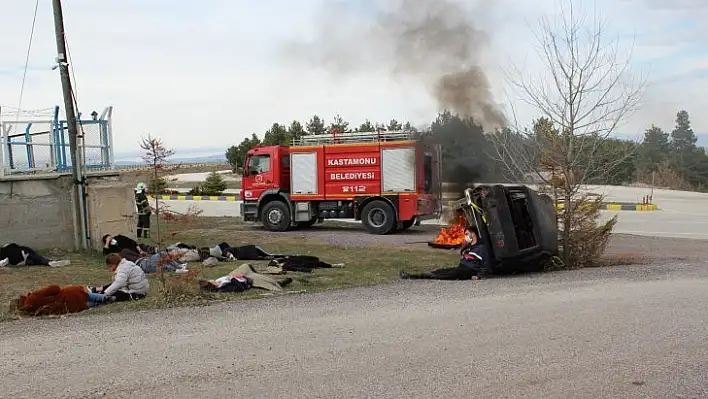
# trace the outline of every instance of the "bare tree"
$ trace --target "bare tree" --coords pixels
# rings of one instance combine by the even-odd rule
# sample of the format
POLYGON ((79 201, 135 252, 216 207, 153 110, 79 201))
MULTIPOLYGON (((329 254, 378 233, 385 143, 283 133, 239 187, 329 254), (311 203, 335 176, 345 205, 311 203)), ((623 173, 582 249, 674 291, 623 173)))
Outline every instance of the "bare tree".
MULTIPOLYGON (((194 204, 190 206, 185 214, 179 214, 170 210, 168 206, 160 199, 160 192, 153 192, 154 199, 155 233, 152 240, 156 247, 157 252, 161 254, 165 247, 164 238, 176 235, 177 231, 183 231, 184 227, 193 224, 195 218, 201 214, 201 210, 194 204), (160 225, 163 220, 170 223, 173 231, 168 231, 163 236, 160 225)), ((165 173, 173 172, 179 169, 179 165, 168 165, 169 158, 174 155, 174 151, 166 147, 161 139, 149 136, 141 139, 140 148, 144 151, 143 160, 151 170, 153 187, 158 187, 159 183, 165 173)), ((168 254, 160 256, 157 266, 157 276, 162 286, 163 296, 167 299, 182 295, 195 285, 193 281, 197 277, 198 271, 191 271, 185 275, 181 275, 171 279, 167 279, 163 267, 169 262, 174 260, 172 256, 168 254)))
MULTIPOLYGON (((537 110, 542 117, 534 122, 533 129, 508 129, 491 135, 496 157, 506 167, 507 173, 520 179, 532 175, 542 182, 541 187, 551 194, 562 207, 558 214, 563 248, 563 260, 567 263, 583 263, 573 246, 589 239, 606 242, 616 219, 610 220, 603 226, 598 226, 600 199, 589 200, 578 190, 586 183, 603 179, 628 157, 634 149, 630 148, 610 160, 598 158, 599 150, 611 143, 613 132, 639 107, 645 87, 644 77, 636 79, 631 72, 632 45, 623 57, 618 37, 607 41, 607 21, 595 15, 591 18, 575 9, 572 1, 559 3, 560 16, 557 21, 543 17, 534 33, 538 43, 537 51, 547 71, 541 76, 531 76, 518 67, 512 67, 510 81, 523 102, 537 110), (594 220, 595 233, 608 233, 600 237, 589 233, 590 219, 594 220)), ((604 244, 594 250, 604 251, 604 244)))
MULTIPOLYGON (((143 157, 144 161, 151 169, 153 182, 157 183, 161 179, 165 164, 172 155, 174 155, 174 151, 166 147, 160 138, 155 138, 148 134, 147 138, 141 138, 140 148, 145 151, 143 157)), ((160 213, 162 206, 159 200, 159 193, 153 193, 155 202, 154 211, 155 211, 156 229, 155 241, 160 248, 162 242, 160 227, 160 213)))

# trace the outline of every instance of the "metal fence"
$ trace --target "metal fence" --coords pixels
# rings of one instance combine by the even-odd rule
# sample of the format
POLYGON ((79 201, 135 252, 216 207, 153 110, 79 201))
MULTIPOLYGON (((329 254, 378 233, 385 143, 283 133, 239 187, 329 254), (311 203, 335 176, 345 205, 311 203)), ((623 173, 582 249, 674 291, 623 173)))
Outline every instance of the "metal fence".
MULTIPOLYGON (((12 114, 3 112, 0 116, 0 157, 1 164, 0 175, 35 173, 40 172, 64 172, 70 170, 72 166, 69 145, 68 125, 66 120, 61 120, 59 116, 59 107, 55 107, 51 114, 43 113, 20 113, 12 114)), ((114 166, 111 124, 112 107, 108 107, 100 114, 93 112, 90 119, 83 118, 79 114, 77 142, 82 163, 87 169, 98 168, 110 168, 114 166)))

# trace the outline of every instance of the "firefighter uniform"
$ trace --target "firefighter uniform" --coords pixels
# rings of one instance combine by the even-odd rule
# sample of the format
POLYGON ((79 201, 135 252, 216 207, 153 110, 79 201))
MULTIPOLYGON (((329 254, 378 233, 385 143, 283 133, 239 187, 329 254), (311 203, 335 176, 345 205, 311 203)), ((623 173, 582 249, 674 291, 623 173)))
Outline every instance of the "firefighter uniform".
POLYGON ((143 183, 139 183, 136 188, 135 199, 138 217, 137 226, 137 238, 150 238, 150 223, 151 211, 148 198, 146 194, 146 188, 143 183))

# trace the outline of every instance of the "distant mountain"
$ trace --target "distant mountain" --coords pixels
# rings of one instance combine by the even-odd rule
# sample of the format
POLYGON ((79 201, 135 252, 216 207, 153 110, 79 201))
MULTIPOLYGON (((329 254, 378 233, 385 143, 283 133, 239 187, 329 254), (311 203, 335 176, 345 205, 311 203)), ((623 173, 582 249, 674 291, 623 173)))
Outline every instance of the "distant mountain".
MULTIPOLYGON (((222 163, 226 162, 225 155, 208 155, 206 156, 184 157, 175 157, 169 159, 169 163, 175 164, 184 163, 222 163)), ((123 166, 144 164, 144 160, 137 158, 130 159, 119 159, 114 162, 118 166, 123 166)))
MULTIPOLYGON (((170 160, 171 163, 212 163, 225 162, 225 153, 222 149, 213 147, 205 147, 203 148, 190 148, 186 149, 180 148, 173 149, 175 154, 170 160)), ((116 165, 135 165, 144 163, 142 157, 144 153, 141 151, 119 151, 115 152, 116 165)))

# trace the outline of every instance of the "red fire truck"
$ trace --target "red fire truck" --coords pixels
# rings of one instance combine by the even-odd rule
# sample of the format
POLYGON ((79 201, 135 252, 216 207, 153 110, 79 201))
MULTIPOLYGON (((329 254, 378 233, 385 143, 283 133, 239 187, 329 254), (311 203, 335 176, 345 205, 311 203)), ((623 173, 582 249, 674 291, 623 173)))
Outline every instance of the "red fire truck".
POLYGON ((425 219, 438 218, 442 212, 440 163, 440 146, 426 144, 416 139, 417 133, 406 131, 389 131, 342 133, 333 131, 327 134, 309 135, 293 141, 291 146, 261 146, 251 149, 247 154, 240 193, 242 201, 241 214, 245 221, 261 221, 267 230, 281 232, 296 227, 310 226, 325 219, 346 218, 361 220, 366 230, 372 234, 387 234, 407 229, 425 219))

